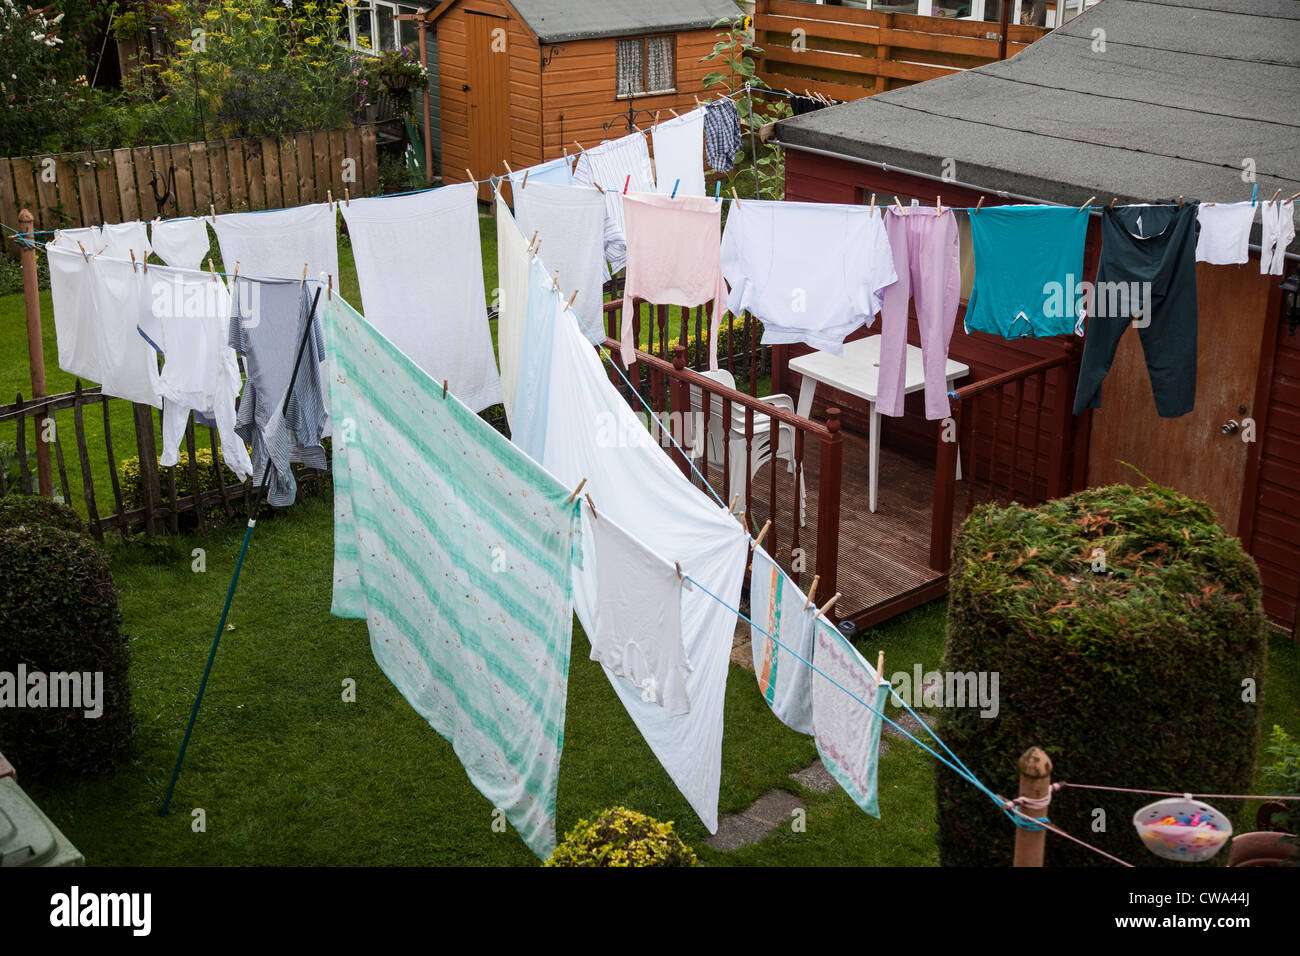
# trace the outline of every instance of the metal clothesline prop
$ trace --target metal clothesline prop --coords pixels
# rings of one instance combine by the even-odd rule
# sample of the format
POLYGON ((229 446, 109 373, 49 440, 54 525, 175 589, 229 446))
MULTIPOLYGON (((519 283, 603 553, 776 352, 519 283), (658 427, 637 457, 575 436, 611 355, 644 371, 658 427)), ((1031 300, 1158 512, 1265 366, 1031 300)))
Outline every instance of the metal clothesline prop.
MULTIPOLYGON (((203 674, 191 711, 185 732, 159 815, 164 817, 168 812, 205 691, 214 663, 255 525, 257 516, 269 479, 272 461, 268 457, 260 485, 249 506, 246 528, 231 581, 203 674)), ((321 291, 319 286, 315 291, 310 312, 301 337, 292 373, 281 409, 281 416, 286 415, 315 317, 321 291)))

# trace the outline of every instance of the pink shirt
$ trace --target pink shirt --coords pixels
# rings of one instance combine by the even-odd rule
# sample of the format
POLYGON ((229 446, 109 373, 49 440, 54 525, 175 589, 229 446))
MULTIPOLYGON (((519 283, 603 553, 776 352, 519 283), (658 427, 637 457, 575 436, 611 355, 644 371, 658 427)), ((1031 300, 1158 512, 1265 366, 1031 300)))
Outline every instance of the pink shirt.
POLYGON ((662 194, 630 193, 622 196, 626 229, 628 262, 622 313, 622 359, 628 367, 635 363, 635 343, 633 335, 633 299, 640 299, 652 303, 693 307, 712 300, 709 340, 710 370, 718 369, 716 354, 721 315, 726 306, 727 291, 722 274, 720 248, 721 202, 706 197, 684 196, 674 199, 662 194))

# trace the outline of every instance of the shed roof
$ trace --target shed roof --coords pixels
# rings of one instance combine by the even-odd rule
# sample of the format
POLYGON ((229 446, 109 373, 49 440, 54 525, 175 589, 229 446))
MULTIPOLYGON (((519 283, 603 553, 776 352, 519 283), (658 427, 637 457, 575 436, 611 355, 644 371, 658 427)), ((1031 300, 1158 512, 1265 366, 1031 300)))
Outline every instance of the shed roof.
MULTIPOLYGON (((506 0, 542 44, 584 39, 676 32, 710 27, 721 18, 735 19, 741 15, 739 7, 730 0, 600 0, 506 0)), ((444 3, 433 12, 434 19, 452 4, 444 3)))
MULTIPOLYGON (((781 143, 939 176, 947 159, 956 163, 956 180, 983 189, 1064 204, 1082 204, 1095 194, 1099 200, 1146 201, 1182 195, 1189 200, 1236 201, 1251 196, 1243 170, 1253 167, 1262 200, 1281 188, 1285 197, 1300 190, 1300 12, 1295 0, 1104 0, 1012 58, 780 122, 776 132, 781 143)), ((1300 238, 1289 249, 1300 254, 1300 238)))

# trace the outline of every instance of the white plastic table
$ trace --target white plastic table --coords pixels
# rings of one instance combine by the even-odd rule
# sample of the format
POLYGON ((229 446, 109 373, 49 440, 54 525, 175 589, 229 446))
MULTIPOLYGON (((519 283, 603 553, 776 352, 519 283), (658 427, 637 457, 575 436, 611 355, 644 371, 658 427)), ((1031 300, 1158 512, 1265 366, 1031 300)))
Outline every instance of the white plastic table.
MULTIPOLYGON (((790 359, 789 369, 803 376, 796 410, 799 417, 809 418, 812 408, 816 387, 819 382, 868 402, 870 411, 869 430, 869 510, 876 512, 879 462, 880 415, 876 410, 881 335, 877 334, 845 344, 841 357, 820 351, 790 359)), ((907 344, 904 394, 911 393, 925 388, 921 348, 907 344)), ((969 374, 969 366, 948 358, 945 371, 948 391, 952 391, 954 381, 969 374)), ((958 459, 958 477, 960 477, 960 453, 958 459)))

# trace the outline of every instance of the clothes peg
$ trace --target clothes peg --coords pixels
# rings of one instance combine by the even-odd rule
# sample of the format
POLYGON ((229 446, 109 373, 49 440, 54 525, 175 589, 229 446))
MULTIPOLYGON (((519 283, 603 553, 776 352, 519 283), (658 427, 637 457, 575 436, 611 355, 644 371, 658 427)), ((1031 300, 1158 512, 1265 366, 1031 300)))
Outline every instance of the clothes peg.
POLYGON ((349 189, 345 186, 345 206, 350 208, 350 193, 349 189))
POLYGON ((876 204, 876 194, 873 192, 870 197, 870 217, 874 217, 875 208, 876 204))
POLYGON ((529 241, 528 246, 528 250, 532 251, 534 243, 535 243, 540 230, 535 230, 532 236, 529 241))
POLYGON ((82 242, 78 240, 77 244, 83 256, 83 258, 88 264, 89 258, 82 242))
POLYGON ((626 195, 630 184, 630 172, 626 178, 624 186, 621 194, 626 195))
POLYGON ((571 297, 568 301, 564 307, 562 311, 567 311, 576 299, 578 292, 576 288, 571 297))
POLYGON ((702 105, 697 95, 693 95, 694 101, 697 108, 702 108, 702 105))
POLYGON ((327 300, 332 300, 332 284, 333 278, 332 274, 327 277, 327 300))
POLYGON ((1300 198, 1300 192, 1298 192, 1287 198, 1284 202, 1294 202, 1298 198, 1300 198))
POLYGON ((675 180, 673 189, 669 199, 675 199, 676 192, 679 187, 680 183, 680 178, 675 180))
POLYGON ((540 249, 543 244, 539 241, 531 253, 535 259, 540 253, 540 249))
POLYGON ((469 168, 467 167, 465 170, 467 174, 468 180, 469 182, 478 184, 469 168))
POLYGON ((1096 197, 1095 195, 1090 197, 1079 208, 1079 212, 1082 212, 1090 207, 1096 197))
POLYGON ((590 494, 589 492, 584 495, 592 514, 593 518, 599 519, 599 517, 590 494))
POLYGON ((1113 197, 1111 202, 1110 207, 1112 210, 1115 208, 1117 201, 1117 197, 1113 197))
POLYGON ((884 651, 880 650, 878 653, 877 665, 876 672, 881 684, 889 684, 888 680, 884 676, 884 651))
POLYGON ((1251 204, 1253 208, 1256 204, 1258 189, 1258 182, 1252 184, 1251 197, 1251 204))
POLYGON ((1184 197, 1180 194, 1178 201, 1178 209, 1182 209, 1184 202, 1184 197))
POLYGON ((738 204, 740 200, 735 188, 734 185, 731 188, 731 192, 734 202, 738 204))
POLYGON ((240 262, 241 261, 237 260, 234 267, 232 278, 232 283, 237 280, 238 276, 240 262))
POLYGON ((750 550, 752 551, 761 545, 763 539, 770 528, 772 523, 769 518, 756 537, 750 544, 750 550))
POLYGON ((1279 188, 1268 202, 1272 203, 1276 202, 1281 194, 1282 190, 1283 189, 1279 188))
POLYGON ((210 273, 213 284, 217 283, 217 278, 214 266, 213 260, 209 257, 208 264, 210 273))
POLYGON ((133 249, 129 249, 130 257, 133 269, 133 272, 137 272, 138 270, 133 249))
POLYGON ((942 215, 943 209, 941 200, 941 196, 936 196, 936 209, 938 215, 942 215))
POLYGON ((503 164, 507 170, 509 176, 512 180, 514 176, 513 171, 507 161, 503 159, 503 164))
POLYGON ((730 504, 728 508, 729 513, 734 514, 735 508, 738 501, 739 496, 739 492, 734 494, 730 504))
POLYGON ((679 114, 676 113, 675 109, 669 107, 669 111, 673 114, 674 118, 680 118, 679 114))
POLYGON ((334 202, 332 196, 332 190, 327 190, 327 203, 332 207, 334 202))
POLYGON ((521 190, 525 188, 530 170, 526 168, 520 185, 521 190))
POLYGON ((653 122, 653 126, 657 126, 659 124, 660 110, 656 110, 654 114, 653 122))
POLYGON ((904 207, 902 206, 901 201, 897 195, 895 195, 895 203, 900 215, 905 215, 904 207))
POLYGON ((599 190, 602 195, 605 195, 605 190, 600 185, 600 184, 593 181, 593 186, 599 190))
POLYGON ((553 292, 558 288, 558 282, 559 270, 557 269, 554 274, 553 281, 553 292))
POLYGON ((814 621, 819 618, 825 615, 828 610, 834 606, 842 595, 838 591, 834 596, 829 599, 822 607, 818 609, 817 613, 814 617, 814 621))
POLYGON ((581 143, 575 140, 575 145, 577 146, 580 153, 585 151, 584 147, 582 147, 581 143))
POLYGON ((684 580, 684 574, 681 566, 679 560, 674 562, 678 579, 680 580, 684 580))
POLYGON ((809 605, 813 603, 817 587, 819 583, 819 575, 815 575, 805 599, 805 601, 802 609, 805 611, 808 609, 809 605))
POLYGON ((720 197, 721 181, 717 180, 715 183, 715 202, 720 202, 720 197))
POLYGON ((978 213, 981 207, 984 200, 984 196, 980 196, 977 201, 977 205, 972 212, 972 214, 978 213))
POLYGON ((302 275, 300 282, 300 288, 302 288, 305 283, 305 280, 307 276, 308 268, 308 264, 304 263, 302 275))
POLYGON ((573 501, 582 490, 588 480, 584 477, 580 482, 577 487, 565 502, 566 505, 572 503, 573 501))
POLYGON ((215 205, 210 203, 210 216, 213 224, 215 227, 215 205))

